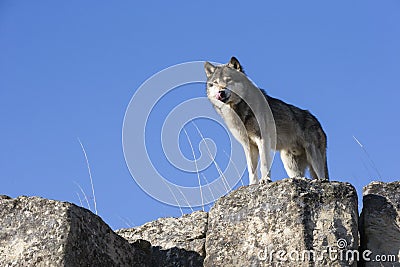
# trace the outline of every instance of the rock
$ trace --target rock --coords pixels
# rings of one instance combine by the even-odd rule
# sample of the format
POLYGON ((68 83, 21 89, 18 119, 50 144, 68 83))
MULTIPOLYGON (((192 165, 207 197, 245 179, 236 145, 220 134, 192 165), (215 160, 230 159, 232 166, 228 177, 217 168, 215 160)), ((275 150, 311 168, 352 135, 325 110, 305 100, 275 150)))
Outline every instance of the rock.
POLYGON ((360 230, 361 244, 360 251, 361 253, 367 250, 371 251, 370 259, 375 261, 368 261, 364 262, 365 266, 400 266, 400 181, 388 183, 378 182, 372 182, 363 189, 363 209, 360 218, 360 230), (386 261, 377 263, 377 256, 386 261))
POLYGON ((187 214, 179 218, 161 218, 155 221, 147 223, 140 227, 128 229, 123 229, 115 231, 131 243, 133 243, 140 239, 149 240, 153 247, 152 253, 153 257, 152 262, 154 266, 203 266, 203 262, 205 255, 204 247, 208 216, 207 212, 198 211, 191 214, 187 214))
POLYGON ((400 182, 385 183, 373 182, 364 188, 363 209, 358 227, 357 195, 354 188, 348 183, 314 181, 303 178, 281 180, 267 184, 242 187, 219 199, 209 213, 199 211, 176 218, 162 218, 133 229, 121 229, 115 233, 97 216, 85 209, 66 202, 62 202, 35 197, 19 197, 14 199, 0 194, 0 266, 180 266, 357 266, 357 255, 361 260, 358 266, 400 266, 400 182), (361 238, 360 247, 358 241, 358 228, 361 238), (364 255, 372 261, 362 261, 364 255), (380 256, 381 262, 377 262, 376 256, 380 256))
POLYGON ((1 197, 0 202, 0 266, 149 266, 150 252, 130 244, 121 237, 113 232, 100 218, 89 211, 69 203, 50 200, 37 197, 19 197, 15 199, 1 197))
POLYGON ((267 184, 242 187, 226 196, 219 199, 209 213, 208 230, 206 236, 206 257, 203 266, 353 266, 357 264, 351 256, 339 258, 341 252, 357 252, 358 246, 358 214, 357 195, 354 187, 347 183, 311 181, 304 178, 286 179, 267 184), (331 255, 326 251, 330 247, 331 255))

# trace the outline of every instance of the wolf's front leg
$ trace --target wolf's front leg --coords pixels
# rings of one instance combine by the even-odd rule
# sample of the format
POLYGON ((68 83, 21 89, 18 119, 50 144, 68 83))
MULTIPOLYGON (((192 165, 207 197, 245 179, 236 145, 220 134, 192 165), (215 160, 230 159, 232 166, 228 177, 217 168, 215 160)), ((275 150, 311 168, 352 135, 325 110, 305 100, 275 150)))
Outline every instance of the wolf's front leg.
POLYGON ((266 140, 262 139, 258 141, 258 149, 260 153, 260 163, 261 175, 262 177, 260 182, 263 183, 267 182, 271 182, 271 178, 270 169, 272 162, 271 153, 270 155, 271 149, 270 140, 266 140))
POLYGON ((258 182, 257 166, 258 164, 258 153, 259 155, 258 147, 249 143, 243 146, 245 153, 247 164, 247 165, 249 176, 250 185, 257 184, 258 182))

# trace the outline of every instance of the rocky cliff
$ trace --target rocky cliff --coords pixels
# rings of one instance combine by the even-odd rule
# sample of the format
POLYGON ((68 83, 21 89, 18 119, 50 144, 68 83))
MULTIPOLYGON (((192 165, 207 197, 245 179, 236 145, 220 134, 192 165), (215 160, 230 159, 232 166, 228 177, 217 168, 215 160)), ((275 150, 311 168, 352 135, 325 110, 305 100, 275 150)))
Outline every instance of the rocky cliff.
POLYGON ((219 199, 209 213, 197 212, 178 218, 162 218, 139 227, 130 229, 124 229, 114 232, 97 216, 87 210, 68 203, 33 197, 21 197, 13 199, 5 196, 0 197, 0 266, 358 266, 400 266, 399 258, 400 242, 400 182, 386 184, 374 182, 364 188, 364 205, 358 225, 357 197, 355 189, 350 184, 337 182, 324 183, 300 178, 282 180, 268 184, 242 187, 219 199), (378 261, 376 257, 383 255, 393 255, 393 258, 378 261), (361 256, 367 252, 366 260, 361 256))
POLYGON ((133 244, 142 239, 150 241, 152 245, 152 253, 153 257, 152 264, 155 266, 202 266, 205 255, 205 243, 208 221, 208 213, 200 211, 185 215, 179 218, 162 218, 152 222, 147 223, 142 226, 135 228, 118 230, 117 233, 133 244))
POLYGON ((371 251, 368 257, 372 260, 367 262, 361 261, 365 266, 400 266, 400 190, 400 182, 385 183, 379 182, 373 182, 363 188, 363 209, 360 218, 360 225, 361 247, 360 251, 371 251), (398 262, 394 264, 393 260, 398 262), (376 262, 380 261, 379 265, 376 262))
POLYGON ((34 197, 20 197, 13 199, 2 196, 0 202, 0 266, 111 266, 149 266, 149 252, 139 246, 129 244, 126 240, 114 233, 100 218, 89 211, 69 203, 50 200, 34 197))
POLYGON ((225 266, 229 264, 233 266, 269 266, 280 263, 296 266, 309 266, 315 264, 319 266, 356 266, 353 259, 339 259, 331 258, 324 254, 330 248, 337 248, 340 241, 347 244, 342 250, 358 250, 358 226, 357 195, 355 189, 350 184, 337 182, 325 183, 303 179, 286 179, 276 182, 258 186, 243 187, 218 200, 210 211, 206 242, 205 266, 225 266))

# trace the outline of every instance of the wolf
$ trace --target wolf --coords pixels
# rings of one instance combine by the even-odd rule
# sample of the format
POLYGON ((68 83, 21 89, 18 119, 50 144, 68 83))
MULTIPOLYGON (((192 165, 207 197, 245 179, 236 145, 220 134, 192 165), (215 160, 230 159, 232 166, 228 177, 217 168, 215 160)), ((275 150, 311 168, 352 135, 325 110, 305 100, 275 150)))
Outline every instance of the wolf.
POLYGON ((215 109, 221 116, 232 134, 241 144, 245 153, 249 175, 250 184, 258 184, 257 166, 260 157, 261 183, 271 182, 270 168, 272 163, 271 151, 273 147, 279 152, 285 169, 289 177, 304 177, 307 167, 312 178, 324 181, 329 181, 326 152, 327 146, 327 137, 316 117, 309 112, 270 96, 263 90, 255 86, 253 82, 247 77, 240 62, 233 56, 227 64, 215 65, 209 62, 205 62, 204 67, 207 79, 206 89, 208 98, 215 109))

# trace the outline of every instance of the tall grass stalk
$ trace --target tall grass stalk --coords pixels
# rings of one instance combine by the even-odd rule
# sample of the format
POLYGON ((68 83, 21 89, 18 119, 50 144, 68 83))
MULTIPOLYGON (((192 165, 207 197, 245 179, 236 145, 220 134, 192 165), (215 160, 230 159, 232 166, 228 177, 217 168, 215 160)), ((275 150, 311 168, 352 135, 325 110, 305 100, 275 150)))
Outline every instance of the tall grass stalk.
POLYGON ((194 126, 199 134, 202 140, 206 145, 206 146, 208 153, 209 156, 217 170, 219 174, 222 178, 223 184, 227 193, 229 190, 229 185, 221 169, 213 157, 209 147, 202 133, 196 124, 192 121, 191 122, 194 126))
POLYGON ((354 140, 355 140, 364 152, 366 155, 369 161, 372 168, 374 169, 378 176, 379 180, 381 180, 381 175, 379 171, 371 157, 361 142, 353 135, 354 140))
POLYGON ((97 209, 97 205, 95 193, 93 181, 90 167, 86 151, 80 139, 78 137, 78 140, 79 142, 85 157, 87 167, 89 175, 91 186, 93 199, 94 205, 95 214, 97 215, 98 213, 97 209))
POLYGON ((198 168, 197 161, 194 150, 192 143, 186 130, 183 127, 183 130, 186 136, 192 151, 194 162, 196 170, 199 186, 200 193, 202 204, 202 209, 204 212, 204 200, 202 188, 200 177, 200 174, 198 168))

